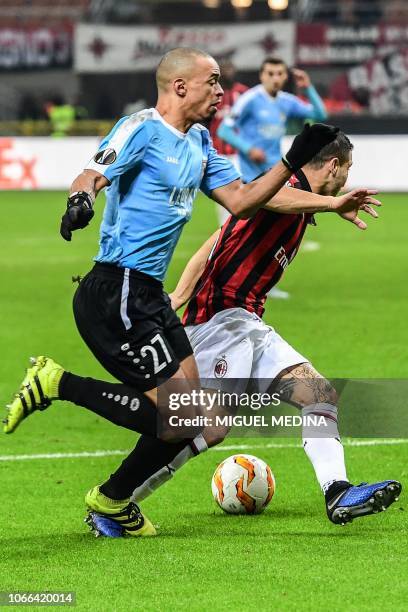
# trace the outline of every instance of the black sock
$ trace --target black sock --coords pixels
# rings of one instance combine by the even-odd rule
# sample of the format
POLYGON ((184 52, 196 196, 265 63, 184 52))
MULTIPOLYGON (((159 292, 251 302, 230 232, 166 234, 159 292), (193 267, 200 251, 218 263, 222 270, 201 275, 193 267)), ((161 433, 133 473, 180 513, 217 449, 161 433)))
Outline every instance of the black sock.
POLYGON ((119 467, 104 484, 100 486, 100 491, 109 498, 117 500, 125 499, 131 496, 134 490, 145 482, 149 477, 168 464, 184 449, 189 445, 194 454, 198 454, 194 448, 193 441, 184 440, 177 443, 170 443, 150 436, 142 435, 139 439, 134 449, 126 458, 119 467))
POLYGON ((129 386, 118 383, 110 383, 89 378, 84 378, 65 371, 59 385, 59 398, 74 403, 87 409, 122 427, 141 433, 155 436, 157 432, 157 421, 158 415, 155 404, 141 392, 129 386))

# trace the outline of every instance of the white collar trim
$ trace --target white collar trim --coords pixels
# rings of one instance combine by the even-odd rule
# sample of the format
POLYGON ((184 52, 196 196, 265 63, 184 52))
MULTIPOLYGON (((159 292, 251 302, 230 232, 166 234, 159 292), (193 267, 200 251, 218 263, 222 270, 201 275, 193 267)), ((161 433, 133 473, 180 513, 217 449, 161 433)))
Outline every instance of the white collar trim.
POLYGON ((160 114, 157 110, 156 108, 152 108, 153 114, 157 120, 161 121, 166 128, 167 128, 177 136, 180 138, 186 138, 187 134, 182 132, 167 122, 160 114))

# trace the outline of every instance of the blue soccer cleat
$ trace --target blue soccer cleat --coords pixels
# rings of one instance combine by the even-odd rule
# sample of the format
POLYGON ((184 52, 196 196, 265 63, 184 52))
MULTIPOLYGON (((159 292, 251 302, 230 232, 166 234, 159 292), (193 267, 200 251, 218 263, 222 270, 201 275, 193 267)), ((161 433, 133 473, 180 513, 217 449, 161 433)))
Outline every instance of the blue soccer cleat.
POLYGON ((387 509, 393 502, 397 501, 402 489, 401 485, 398 481, 392 480, 388 480, 372 484, 362 483, 357 486, 351 486, 346 489, 341 491, 326 503, 327 513, 328 517, 333 523, 343 525, 351 521, 355 518, 378 513, 387 509))
POLYGON ((124 536, 124 528, 115 521, 95 512, 89 512, 87 516, 83 521, 90 527, 91 531, 96 537, 103 536, 113 538, 118 538, 124 536))

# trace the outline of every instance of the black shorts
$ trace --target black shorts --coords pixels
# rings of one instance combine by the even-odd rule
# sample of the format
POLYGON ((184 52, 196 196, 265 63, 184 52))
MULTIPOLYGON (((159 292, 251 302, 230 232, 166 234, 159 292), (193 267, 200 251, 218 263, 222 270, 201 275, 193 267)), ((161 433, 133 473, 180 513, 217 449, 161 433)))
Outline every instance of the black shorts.
POLYGON ((193 353, 189 340, 179 319, 171 307, 170 299, 164 291, 161 282, 143 273, 109 264, 97 263, 81 282, 75 294, 73 304, 75 319, 79 332, 91 351, 108 372, 121 381, 143 391, 154 388, 175 374, 179 367, 181 361, 193 353))

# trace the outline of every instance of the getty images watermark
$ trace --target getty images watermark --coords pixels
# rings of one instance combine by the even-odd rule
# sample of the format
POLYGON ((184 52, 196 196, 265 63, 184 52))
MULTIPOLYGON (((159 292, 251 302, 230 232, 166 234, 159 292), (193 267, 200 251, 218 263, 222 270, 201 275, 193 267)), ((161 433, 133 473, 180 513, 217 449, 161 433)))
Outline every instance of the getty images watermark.
POLYGON ((169 429, 169 440, 174 433, 186 437, 194 436, 205 427, 228 428, 231 435, 251 437, 290 437, 298 434, 300 428, 311 437, 332 437, 340 434, 344 437, 359 438, 385 438, 408 439, 408 412, 406 408, 406 399, 408 395, 408 379, 330 379, 330 385, 336 392, 335 405, 331 405, 332 396, 327 398, 322 392, 326 389, 317 384, 315 395, 310 396, 310 380, 305 380, 304 387, 308 392, 308 403, 305 407, 300 401, 291 402, 286 389, 277 391, 276 381, 267 379, 212 379, 180 381, 164 381, 158 388, 158 429, 166 435, 169 429))
POLYGON ((169 410, 175 413, 189 407, 201 409, 201 413, 193 417, 175 414, 168 415, 168 425, 172 428, 183 427, 230 427, 258 428, 283 427, 327 427, 326 418, 322 415, 311 414, 307 415, 268 414, 266 408, 281 407, 280 393, 246 393, 228 392, 219 390, 213 391, 200 389, 182 393, 174 392, 168 395, 169 410), (241 408, 241 414, 236 414, 237 407, 241 408), (250 411, 257 412, 263 409, 263 413, 254 414, 250 411), (206 414, 202 414, 205 410, 206 414))

